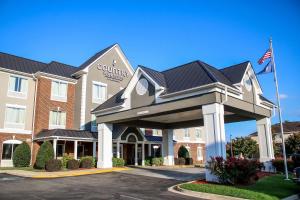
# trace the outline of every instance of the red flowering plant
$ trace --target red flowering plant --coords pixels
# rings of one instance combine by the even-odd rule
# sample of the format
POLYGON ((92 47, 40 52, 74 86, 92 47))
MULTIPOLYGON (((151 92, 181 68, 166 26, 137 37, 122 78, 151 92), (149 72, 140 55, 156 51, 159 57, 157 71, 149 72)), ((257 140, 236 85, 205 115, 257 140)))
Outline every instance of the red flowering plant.
POLYGON ((207 163, 209 163, 209 168, 213 174, 217 176, 220 182, 226 184, 247 184, 258 179, 257 174, 257 172, 260 167, 260 163, 255 160, 242 159, 234 158, 229 158, 225 160, 221 157, 211 157, 211 160, 207 163))

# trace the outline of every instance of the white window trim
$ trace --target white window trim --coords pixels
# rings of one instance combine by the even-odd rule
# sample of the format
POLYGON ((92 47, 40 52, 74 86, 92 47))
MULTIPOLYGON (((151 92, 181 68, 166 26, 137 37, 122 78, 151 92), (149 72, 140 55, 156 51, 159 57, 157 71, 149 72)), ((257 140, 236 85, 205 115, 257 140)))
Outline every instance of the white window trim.
POLYGON ((183 139, 185 141, 190 141, 190 133, 188 128, 184 129, 183 130, 184 134, 183 139), (186 136, 185 132, 186 134, 186 129, 187 131, 189 136, 187 138, 186 136))
POLYGON ((204 133, 204 129, 200 127, 196 127, 198 128, 195 128, 195 137, 197 142, 205 142, 204 133), (200 137, 197 137, 197 133, 196 135, 197 130, 200 130, 200 137), (201 136, 202 134, 202 138, 201 136))
MULTIPOLYGON (((4 141, 2 145, 2 150, 4 146, 4 144, 20 144, 23 142, 19 140, 7 140, 5 141, 4 141)), ((12 161, 13 157, 14 149, 12 149, 11 158, 12 159, 2 159, 2 155, 1 154, 1 159, 4 161, 12 161)))
POLYGON ((10 90, 9 80, 8 78, 8 83, 7 96, 10 97, 14 98, 27 99, 29 81, 28 77, 23 76, 19 75, 10 74, 9 77, 10 78, 11 76, 21 78, 27 80, 27 85, 26 92, 22 92, 14 91, 10 90))
POLYGON ((4 131, 5 129, 14 130, 23 130, 25 129, 26 115, 26 106, 22 105, 14 104, 6 104, 5 111, 4 127, 4 131), (12 122, 8 122, 6 118, 7 114, 7 108, 15 108, 24 109, 24 123, 18 123, 12 122))
POLYGON ((199 161, 203 161, 203 151, 202 153, 203 148, 198 146, 197 149, 197 160, 199 161), (199 148, 201 152, 201 157, 198 152, 199 148))
POLYGON ((92 103, 101 104, 106 100, 107 100, 107 95, 108 97, 107 93, 108 94, 107 90, 107 86, 109 86, 105 83, 104 83, 97 81, 92 81, 92 103), (102 99, 100 99, 94 98, 93 87, 95 85, 101 86, 106 88, 105 91, 105 98, 103 102, 102 99))
POLYGON ((49 112, 49 129, 65 129, 66 128, 67 118, 67 112, 63 111, 59 111, 51 110, 49 112), (53 112, 61 112, 62 114, 62 112, 66 113, 66 118, 65 125, 63 125, 51 124, 50 122, 51 118, 50 120, 50 113, 53 112))
POLYGON ((69 82, 57 79, 51 79, 51 95, 50 99, 54 101, 67 102, 68 90, 68 86, 69 82), (66 92, 65 96, 57 96, 53 95, 52 88, 53 81, 54 82, 58 82, 60 84, 66 84, 66 92))
POLYGON ((93 115, 95 116, 95 121, 96 119, 95 113, 94 115, 93 113, 91 116, 91 132, 97 132, 98 130, 97 126, 98 128, 97 124, 97 122, 95 126, 94 127, 92 123, 93 119, 93 115))

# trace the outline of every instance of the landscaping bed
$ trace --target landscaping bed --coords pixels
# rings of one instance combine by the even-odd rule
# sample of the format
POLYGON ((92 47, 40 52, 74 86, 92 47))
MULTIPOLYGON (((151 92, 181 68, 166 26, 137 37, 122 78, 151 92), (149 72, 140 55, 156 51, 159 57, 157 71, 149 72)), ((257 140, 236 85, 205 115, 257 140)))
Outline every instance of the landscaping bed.
POLYGON ((180 188, 193 191, 200 192, 216 194, 235 197, 248 199, 261 200, 276 200, 284 198, 294 194, 298 194, 300 190, 300 186, 292 182, 292 180, 284 180, 284 175, 272 175, 270 176, 264 176, 254 184, 245 186, 233 186, 218 184, 210 183, 203 181, 198 181, 184 184, 180 185, 180 188))

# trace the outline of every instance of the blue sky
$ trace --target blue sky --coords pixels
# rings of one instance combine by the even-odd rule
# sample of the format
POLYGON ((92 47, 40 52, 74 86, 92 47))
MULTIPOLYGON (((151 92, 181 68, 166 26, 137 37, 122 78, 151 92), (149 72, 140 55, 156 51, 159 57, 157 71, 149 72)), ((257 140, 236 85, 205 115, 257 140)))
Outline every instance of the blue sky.
MULTIPOLYGON (((66 1, 22 1, 0 0, 0 51, 9 53, 45 62, 54 60, 75 66, 79 65, 98 51, 113 43, 119 43, 133 66, 140 64, 151 67, 157 70, 163 70, 198 59, 220 68, 248 60, 252 62, 257 72, 264 66, 258 66, 256 62, 268 47, 268 39, 272 35, 275 56, 278 72, 284 120, 300 120, 300 91, 298 83, 300 71, 299 61, 300 57, 300 4, 298 0, 276 1, 160 1, 112 1, 66 1)), ((226 124, 227 138, 231 132, 235 136, 246 135, 256 130, 255 121, 226 124)), ((259 77, 265 96, 275 102, 275 93, 272 74, 259 77)), ((272 119, 273 123, 278 121, 276 116, 272 119)))

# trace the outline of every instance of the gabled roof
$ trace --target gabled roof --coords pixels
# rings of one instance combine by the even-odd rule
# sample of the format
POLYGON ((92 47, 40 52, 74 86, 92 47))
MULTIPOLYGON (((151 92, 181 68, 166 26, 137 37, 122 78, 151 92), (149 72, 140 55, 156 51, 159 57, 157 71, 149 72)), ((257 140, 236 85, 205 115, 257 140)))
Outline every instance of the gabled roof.
POLYGON ((231 66, 221 69, 220 70, 231 82, 233 84, 239 83, 241 82, 246 70, 248 65, 249 65, 250 61, 247 61, 245 62, 231 66))
POLYGON ((89 58, 89 59, 79 66, 78 71, 82 70, 88 66, 98 58, 108 51, 109 50, 114 46, 116 45, 116 43, 112 45, 111 45, 104 49, 96 53, 96 54, 89 58))
POLYGON ((47 64, 45 63, 40 62, 25 58, 9 54, 0 52, 0 67, 3 68, 16 71, 22 72, 30 74, 35 73, 38 71, 42 70, 43 68, 47 66, 47 64))
POLYGON ((54 61, 52 61, 44 68, 40 71, 47 73, 60 76, 69 78, 73 78, 72 75, 74 73, 79 70, 78 69, 78 68, 65 64, 54 61))
MULTIPOLYGON (((237 88, 233 85, 235 81, 241 79, 247 68, 246 62, 241 64, 219 70, 201 61, 198 60, 182 65, 160 72, 149 68, 144 66, 139 65, 138 67, 148 75, 159 85, 165 88, 163 95, 173 93, 214 83, 221 83, 229 86, 233 88, 237 88)), ((96 108, 91 112, 94 112, 118 106, 124 104, 124 99, 121 98, 126 88, 121 91, 96 108)))

